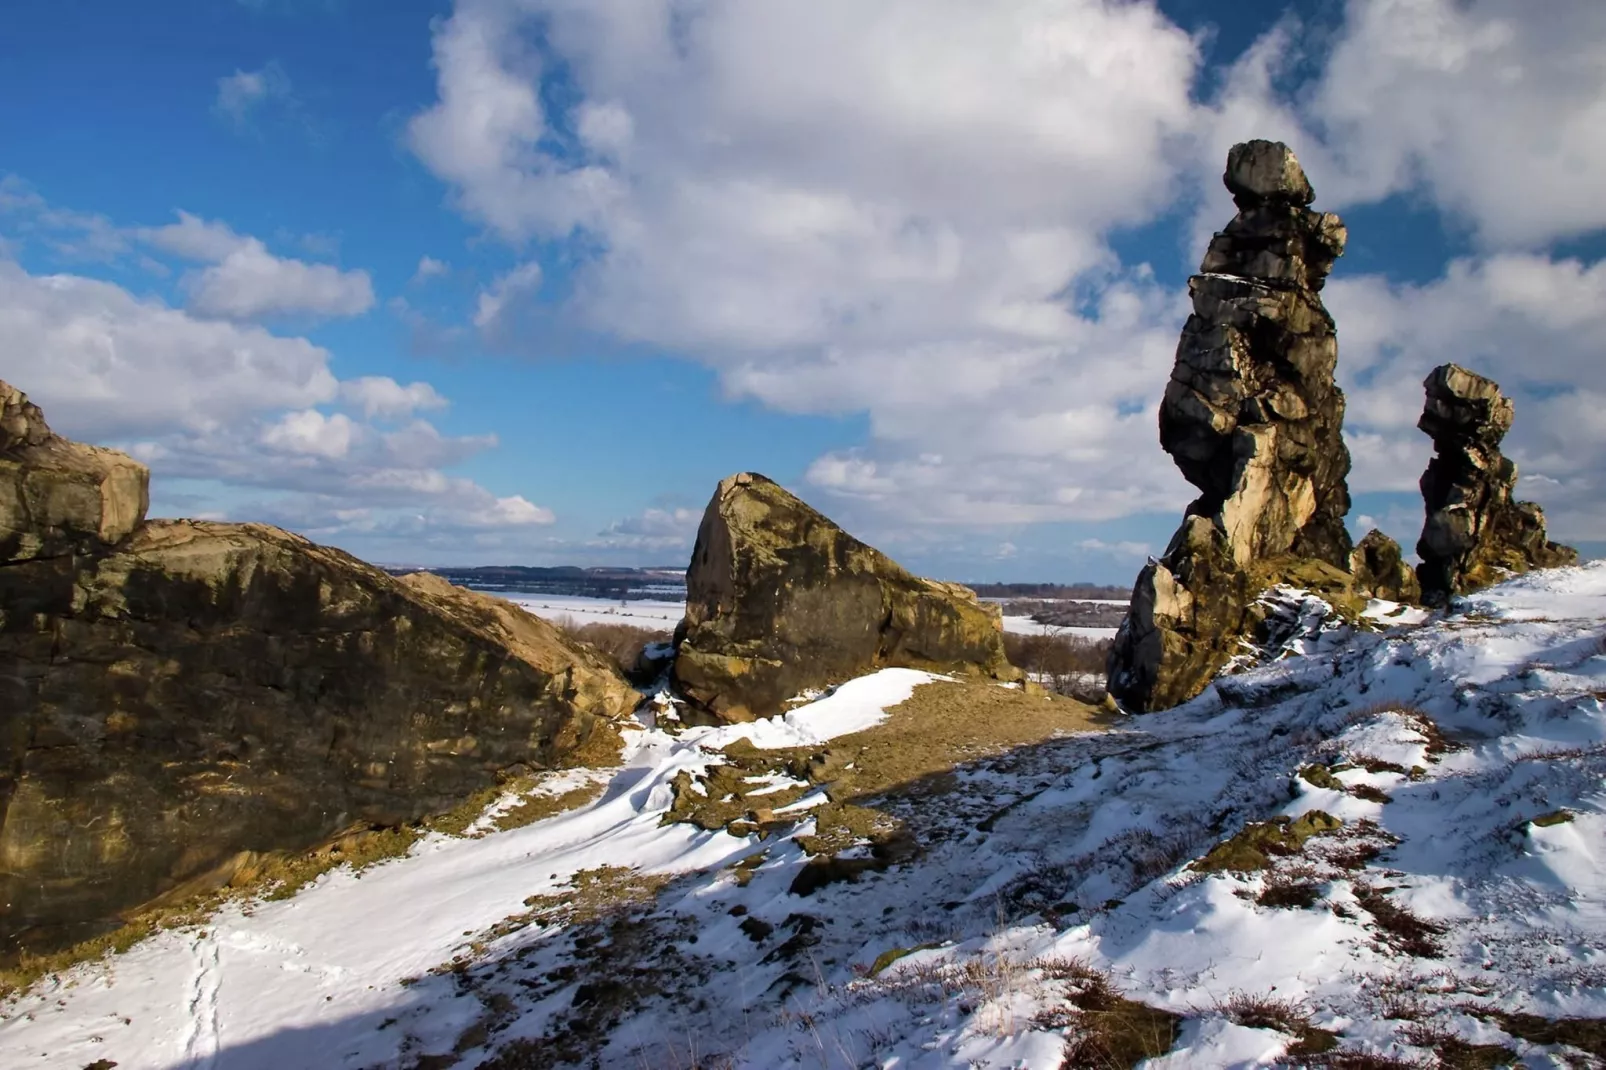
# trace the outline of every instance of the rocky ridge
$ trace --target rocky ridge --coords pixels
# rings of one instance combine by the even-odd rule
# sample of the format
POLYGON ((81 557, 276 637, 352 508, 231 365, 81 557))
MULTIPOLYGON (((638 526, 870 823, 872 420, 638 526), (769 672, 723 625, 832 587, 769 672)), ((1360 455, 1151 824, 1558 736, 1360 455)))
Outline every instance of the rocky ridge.
POLYGON ((614 720, 630 713, 640 697, 606 659, 510 604, 422 575, 396 579, 340 551, 265 525, 145 520, 148 472, 123 454, 73 443, 51 433, 39 410, 12 386, 0 386, 0 771, 0 953, 55 948, 115 926, 119 915, 176 889, 217 887, 254 857, 308 848, 351 828, 403 823, 445 810, 514 769, 558 766, 582 759, 604 765, 619 752, 614 720))
POLYGON ((754 473, 740 473, 720 482, 702 520, 687 577, 687 612, 677 633, 673 680, 678 690, 702 712, 720 721, 744 721, 780 714, 791 698, 884 667, 904 667, 943 672, 977 673, 1007 681, 1022 676, 1005 658, 998 607, 981 603, 967 587, 915 577, 882 553, 856 539, 770 479, 754 473))

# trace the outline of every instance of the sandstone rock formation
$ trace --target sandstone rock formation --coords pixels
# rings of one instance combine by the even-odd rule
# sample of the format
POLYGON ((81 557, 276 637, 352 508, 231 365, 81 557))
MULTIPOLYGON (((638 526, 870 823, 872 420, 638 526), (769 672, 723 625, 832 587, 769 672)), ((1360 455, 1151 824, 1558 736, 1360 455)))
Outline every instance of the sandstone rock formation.
POLYGON ((127 538, 143 519, 148 505, 148 471, 122 453, 67 441, 51 432, 38 409, 18 390, 0 381, 0 562, 100 551, 127 538))
POLYGON ((999 612, 962 586, 918 578, 875 549, 859 541, 774 482, 758 474, 742 473, 721 481, 701 523, 687 579, 687 613, 678 631, 674 681, 682 693, 704 712, 727 722, 777 715, 793 696, 887 666, 980 673, 1009 681, 1021 677, 1004 656, 999 612))
POLYGON ((1355 547, 1350 560, 1350 571, 1356 589, 1374 597, 1402 603, 1415 603, 1421 600, 1421 590, 1416 572, 1405 559, 1401 548, 1394 540, 1379 530, 1373 528, 1355 547))
POLYGON ((1318 294, 1344 244, 1347 233, 1337 216, 1309 210, 1314 194, 1293 153, 1280 143, 1253 141, 1232 147, 1223 179, 1240 211, 1211 242, 1200 269, 1188 282, 1194 310, 1185 325, 1160 411, 1160 442, 1200 494, 1161 559, 1144 568, 1135 586, 1131 608, 1112 648, 1108 687, 1127 709, 1137 712, 1167 707, 1193 696, 1228 659, 1255 625, 1253 602, 1261 590, 1285 578, 1324 592, 1348 592, 1351 543, 1343 521, 1350 505, 1346 479, 1351 461, 1341 433, 1345 400, 1334 380, 1337 352, 1335 327, 1318 294))
POLYGON ((1436 368, 1425 380, 1426 403, 1418 426, 1433 439, 1436 454, 1420 481, 1426 516, 1417 551, 1422 560, 1418 573, 1425 602, 1443 605, 1451 595, 1466 593, 1494 583, 1505 573, 1521 573, 1537 567, 1553 567, 1576 562, 1576 550, 1547 541, 1543 513, 1537 505, 1514 501, 1512 494, 1517 479, 1516 465, 1501 453, 1500 444, 1513 423, 1514 407, 1496 383, 1451 363, 1436 368))
POLYGON ((226 872, 246 852, 299 851, 356 824, 395 824, 441 811, 495 782, 499 771, 616 757, 619 741, 611 721, 632 711, 639 696, 605 659, 508 603, 423 575, 396 579, 345 554, 271 527, 183 521, 143 521, 146 471, 121 455, 60 440, 19 393, 0 383, 5 402, 3 476, 8 533, 0 550, 0 952, 56 947, 108 928, 116 915, 191 881, 226 872))

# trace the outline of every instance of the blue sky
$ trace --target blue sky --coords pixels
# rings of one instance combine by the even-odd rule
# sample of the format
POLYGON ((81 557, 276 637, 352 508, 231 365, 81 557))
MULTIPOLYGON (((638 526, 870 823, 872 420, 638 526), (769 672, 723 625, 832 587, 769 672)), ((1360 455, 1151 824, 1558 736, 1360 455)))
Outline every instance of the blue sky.
POLYGON ((1232 214, 1218 175, 1229 144, 1263 135, 1295 146, 1326 208, 1344 215, 1352 240, 1326 294, 1339 326, 1358 526, 1376 522, 1410 545, 1421 522, 1414 484, 1429 453, 1414 425, 1425 370, 1450 358, 1497 377, 1520 403, 1509 446, 1556 536, 1602 549, 1606 327, 1606 9, 1586 0, 1532 6, 1512 0, 1357 0, 1306 4, 885 1, 496 0, 190 0, 140 6, 101 0, 11 5, 1 37, 0 258, 0 375, 31 393, 62 433, 131 450, 153 466, 155 513, 270 520, 383 562, 678 564, 716 480, 738 469, 762 470, 918 570, 957 579, 1125 580, 1166 541, 1191 493, 1158 446, 1154 420, 1202 242, 1232 214))

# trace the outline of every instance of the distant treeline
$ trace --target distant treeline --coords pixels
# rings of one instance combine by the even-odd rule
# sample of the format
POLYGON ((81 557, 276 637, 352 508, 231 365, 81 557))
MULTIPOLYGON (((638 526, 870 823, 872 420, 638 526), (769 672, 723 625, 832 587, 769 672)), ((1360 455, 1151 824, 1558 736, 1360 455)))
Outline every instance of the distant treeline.
MULTIPOLYGON (((423 570, 441 576, 455 585, 496 592, 565 595, 613 599, 657 599, 678 600, 684 597, 684 570, 676 568, 643 568, 555 566, 557 567, 509 566, 438 567, 423 570)), ((404 574, 418 569, 386 568, 393 574, 404 574)))
POLYGON ((981 597, 996 598, 1046 599, 1129 599, 1132 588, 1090 584, 972 583, 967 585, 981 597))

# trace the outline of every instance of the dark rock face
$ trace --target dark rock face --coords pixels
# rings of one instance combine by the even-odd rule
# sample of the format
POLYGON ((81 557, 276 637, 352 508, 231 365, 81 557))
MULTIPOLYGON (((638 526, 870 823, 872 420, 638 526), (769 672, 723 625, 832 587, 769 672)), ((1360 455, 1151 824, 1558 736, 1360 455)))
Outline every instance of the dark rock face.
POLYGON ((1421 591, 1415 571, 1405 559, 1401 548, 1392 538, 1374 528, 1357 544, 1351 556, 1350 569, 1356 588, 1378 598, 1405 603, 1415 603, 1421 600, 1421 591))
POLYGON ((945 672, 970 671, 1012 680, 1021 677, 1003 654, 1000 614, 964 587, 915 577, 885 555, 849 535, 831 521, 764 476, 745 472, 722 480, 704 515, 687 577, 688 611, 678 631, 674 681, 682 693, 705 712, 722 721, 744 721, 781 714, 787 700, 808 689, 825 687, 882 667, 901 666, 945 672))
POLYGON ((1425 601, 1442 605, 1452 595, 1474 591, 1497 581, 1504 574, 1575 563, 1576 551, 1547 540, 1543 513, 1537 505, 1515 501, 1511 495, 1517 479, 1516 465, 1502 454, 1499 447, 1514 420, 1514 406, 1494 382, 1451 363, 1436 368, 1425 380, 1426 403, 1418 426, 1433 439, 1436 454, 1420 481, 1426 516, 1417 551, 1423 563, 1417 568, 1425 601))
POLYGON ((1352 545, 1343 521, 1350 504, 1346 481, 1351 461, 1341 434, 1345 400, 1334 380, 1337 351, 1335 327, 1318 294, 1332 265, 1344 248, 1347 233, 1337 216, 1307 209, 1314 194, 1291 150, 1277 142, 1253 141, 1232 148, 1224 178, 1240 212, 1212 241, 1190 289, 1194 311, 1185 325, 1160 411, 1160 442, 1200 493, 1164 556, 1140 574, 1128 618, 1111 649, 1110 691, 1130 711, 1164 708, 1192 696, 1228 660, 1244 633, 1249 602, 1282 574, 1299 570, 1347 575, 1352 545))
MULTIPOLYGON (((25 514, 43 525, 14 536, 0 565, 0 911, 0 952, 58 947, 111 927, 116 915, 223 868, 246 852, 295 851, 317 844, 357 823, 394 824, 445 810, 516 765, 541 767, 618 754, 613 720, 632 711, 639 696, 599 654, 570 645, 550 625, 503 601, 463 590, 427 574, 396 579, 351 557, 271 527, 178 521, 140 523, 113 548, 92 524, 94 496, 84 494, 73 511, 25 514)), ((50 479, 70 487, 101 485, 134 462, 55 439, 44 430, 50 479), (83 457, 77 470, 60 458, 83 457)), ((106 492, 99 516, 122 517, 123 500, 106 492)), ((37 409, 28 406, 30 428, 43 428, 37 409)))

